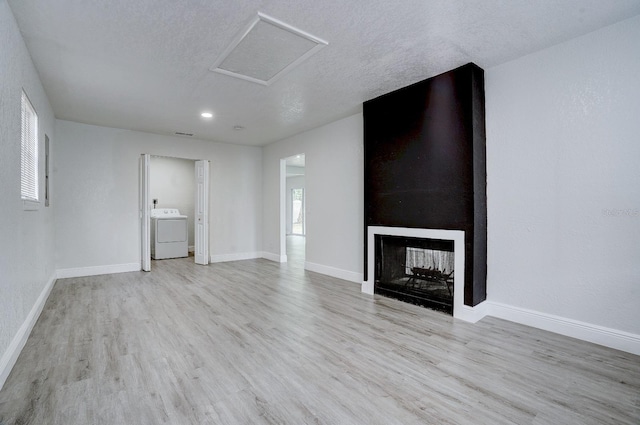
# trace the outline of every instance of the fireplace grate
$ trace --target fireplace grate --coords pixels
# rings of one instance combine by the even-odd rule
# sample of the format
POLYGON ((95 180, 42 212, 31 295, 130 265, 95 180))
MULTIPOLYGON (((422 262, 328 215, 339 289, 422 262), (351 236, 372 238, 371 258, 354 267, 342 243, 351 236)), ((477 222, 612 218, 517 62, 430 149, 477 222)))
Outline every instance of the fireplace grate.
POLYGON ((455 260, 453 245, 452 241, 391 236, 376 236, 376 271, 374 293, 402 300, 410 303, 453 314, 454 270, 455 260))

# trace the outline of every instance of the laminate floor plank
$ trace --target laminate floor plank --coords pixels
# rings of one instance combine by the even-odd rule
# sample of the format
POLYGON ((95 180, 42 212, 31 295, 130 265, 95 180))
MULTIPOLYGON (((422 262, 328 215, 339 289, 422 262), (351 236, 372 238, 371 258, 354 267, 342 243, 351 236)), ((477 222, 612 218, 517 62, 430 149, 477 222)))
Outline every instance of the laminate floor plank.
POLYGON ((0 425, 25 424, 449 424, 640 424, 640 357, 490 317, 471 325, 441 313, 386 298, 362 294, 358 285, 303 270, 303 254, 293 245, 289 264, 252 260, 196 266, 191 258, 155 261, 151 271, 58 280, 27 342, 0 395, 0 425))

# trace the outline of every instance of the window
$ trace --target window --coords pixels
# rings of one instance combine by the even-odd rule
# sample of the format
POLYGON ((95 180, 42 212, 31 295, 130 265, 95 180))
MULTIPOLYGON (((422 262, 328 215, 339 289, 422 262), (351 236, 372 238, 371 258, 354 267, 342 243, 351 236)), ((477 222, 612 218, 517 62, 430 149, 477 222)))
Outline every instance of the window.
POLYGON ((49 187, 49 165, 50 159, 49 151, 50 153, 49 146, 49 138, 45 133, 45 174, 44 178, 45 188, 44 186, 45 194, 45 207, 49 207, 50 194, 49 187))
POLYGON ((25 206, 31 202, 38 202, 38 138, 37 131, 38 125, 36 112, 24 91, 22 92, 21 123, 21 197, 25 202, 25 206))
POLYGON ((304 217, 305 213, 304 196, 304 189, 302 188, 291 189, 292 195, 292 234, 301 235, 305 235, 305 226, 304 217))

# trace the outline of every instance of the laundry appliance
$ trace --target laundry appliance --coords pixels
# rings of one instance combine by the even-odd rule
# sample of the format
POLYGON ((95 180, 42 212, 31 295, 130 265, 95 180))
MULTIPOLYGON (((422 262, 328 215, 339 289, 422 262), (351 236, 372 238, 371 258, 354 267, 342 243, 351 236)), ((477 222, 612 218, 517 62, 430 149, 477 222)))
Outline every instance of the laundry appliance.
POLYGON ((166 208, 151 209, 151 257, 156 260, 163 259, 184 257, 188 257, 188 235, 187 216, 181 215, 178 209, 166 208))

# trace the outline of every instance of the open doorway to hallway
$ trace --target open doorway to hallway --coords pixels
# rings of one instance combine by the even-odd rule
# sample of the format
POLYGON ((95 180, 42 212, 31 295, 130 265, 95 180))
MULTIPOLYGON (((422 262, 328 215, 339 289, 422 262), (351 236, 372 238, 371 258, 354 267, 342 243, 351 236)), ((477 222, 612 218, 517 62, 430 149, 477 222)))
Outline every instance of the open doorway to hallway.
POLYGON ((305 175, 305 154, 301 153, 285 159, 286 167, 286 182, 285 186, 286 200, 286 226, 285 230, 286 234, 286 253, 288 262, 294 262, 304 266, 305 257, 306 233, 306 198, 305 175))

